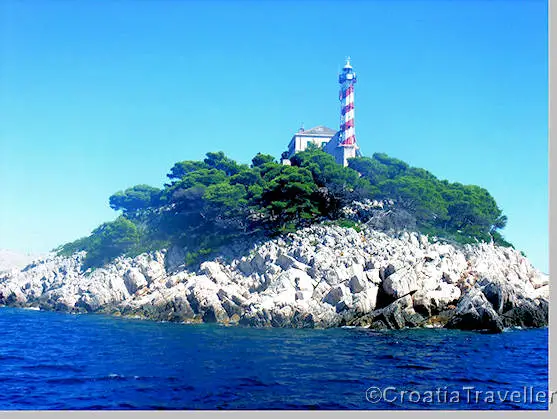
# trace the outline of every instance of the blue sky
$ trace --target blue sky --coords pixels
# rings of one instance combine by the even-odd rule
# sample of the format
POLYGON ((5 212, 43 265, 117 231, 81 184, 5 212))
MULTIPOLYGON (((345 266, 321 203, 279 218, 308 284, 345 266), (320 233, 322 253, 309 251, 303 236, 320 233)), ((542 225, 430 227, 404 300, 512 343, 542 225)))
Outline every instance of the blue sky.
POLYGON ((548 272, 547 114, 548 110, 547 4, 543 1, 317 1, 207 2, 185 1, 1 1, 0 7, 0 247, 27 252, 44 251, 87 234, 99 224, 117 216, 108 206, 108 197, 116 191, 142 182, 161 187, 170 168, 176 161, 202 158, 205 152, 221 150, 240 162, 248 162, 258 151, 279 156, 302 121, 307 129, 318 124, 337 128, 339 117, 337 74, 348 54, 359 77, 355 92, 357 139, 364 155, 383 152, 429 170, 440 178, 487 187, 509 219, 504 236, 527 254, 536 267, 548 272))

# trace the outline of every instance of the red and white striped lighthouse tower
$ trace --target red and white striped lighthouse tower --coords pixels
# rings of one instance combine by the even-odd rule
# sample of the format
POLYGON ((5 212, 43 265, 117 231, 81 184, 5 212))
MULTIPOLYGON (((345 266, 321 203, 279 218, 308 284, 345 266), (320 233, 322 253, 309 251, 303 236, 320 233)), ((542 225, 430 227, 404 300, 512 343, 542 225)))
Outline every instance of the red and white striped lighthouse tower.
POLYGON ((353 147, 356 151, 358 147, 356 143, 354 119, 354 85, 356 82, 356 75, 350 63, 350 57, 348 57, 346 64, 343 68, 341 73, 339 76, 339 82, 341 86, 340 94, 341 112, 339 140, 338 145, 342 147, 353 147))

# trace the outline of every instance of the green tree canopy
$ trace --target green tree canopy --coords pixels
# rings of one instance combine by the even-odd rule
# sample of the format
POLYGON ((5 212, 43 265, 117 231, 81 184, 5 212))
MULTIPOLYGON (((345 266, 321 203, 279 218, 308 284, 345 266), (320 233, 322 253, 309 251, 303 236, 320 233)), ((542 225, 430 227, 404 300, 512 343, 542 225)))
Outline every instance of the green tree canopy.
POLYGON ((243 185, 247 187, 253 185, 263 185, 263 180, 261 176, 260 171, 252 169, 245 169, 230 177, 230 184, 239 184, 243 185))
POLYGON ((192 172, 196 171, 200 169, 208 169, 209 167, 205 162, 188 160, 175 163, 167 175, 168 178, 173 180, 182 179, 186 175, 192 172))
POLYGON ((252 159, 252 167, 257 167, 261 166, 266 163, 276 163, 276 159, 272 156, 267 154, 256 153, 258 154, 252 159))
POLYGON ((59 254, 69 254, 79 250, 87 251, 86 266, 99 266, 120 255, 130 255, 175 244, 188 249, 188 263, 207 256, 224 244, 244 239, 246 235, 263 234, 269 235, 290 231, 324 218, 337 219, 342 215, 341 209, 355 200, 382 199, 395 204, 385 210, 391 214, 386 222, 377 221, 374 228, 413 229, 463 242, 486 241, 492 240, 501 245, 509 245, 500 232, 508 220, 487 190, 475 185, 466 185, 440 180, 427 170, 412 167, 402 161, 382 153, 350 159, 348 168, 337 164, 333 157, 314 146, 291 157, 291 165, 280 165, 272 156, 258 153, 249 165, 238 163, 221 152, 209 152, 203 161, 184 160, 174 164, 167 176, 173 182, 160 189, 146 185, 138 185, 115 193, 109 199, 111 208, 123 211, 123 215, 98 227, 88 236, 56 248, 59 254))
POLYGON ((165 195, 169 196, 171 201, 178 199, 182 191, 195 187, 203 187, 228 181, 226 173, 224 171, 212 168, 210 169, 203 168, 186 174, 181 180, 176 182, 165 190, 165 195))
POLYGON ((227 176, 231 176, 236 174, 244 168, 247 168, 247 165, 241 165, 229 158, 221 151, 217 152, 210 152, 206 153, 206 157, 204 160, 204 162, 208 167, 223 171, 227 176))
POLYGON ((500 244, 507 245, 498 231, 506 225, 507 220, 488 191, 476 185, 466 185, 440 180, 428 171, 424 169, 411 167, 405 163, 381 153, 376 153, 371 158, 360 157, 349 160, 349 166, 370 181, 376 197, 383 199, 394 199, 398 206, 410 211, 416 217, 417 225, 425 232, 445 236, 454 237, 460 241, 469 242, 494 239, 500 244))
POLYGON ((444 220, 447 216, 447 205, 434 183, 428 182, 424 179, 411 176, 401 176, 394 179, 389 179, 380 183, 380 197, 387 199, 393 199, 403 208, 412 212, 420 221, 429 223, 444 220))
POLYGON ((315 183, 318 187, 323 188, 321 205, 323 212, 327 213, 336 214, 341 207, 355 200, 371 197, 375 193, 370 183, 366 178, 362 178, 358 172, 351 168, 342 166, 336 163, 334 157, 316 147, 310 147, 305 151, 298 153, 292 157, 291 162, 293 166, 307 168, 311 173, 315 183))
POLYGON ((275 176, 264 186, 260 203, 269 217, 270 223, 278 226, 288 223, 297 225, 315 217, 319 214, 318 206, 315 197, 318 188, 313 179, 311 173, 308 169, 292 166, 280 166, 279 173, 275 176))
POLYGON ((159 205, 161 193, 160 189, 143 184, 134 186, 123 191, 118 191, 109 198, 110 207, 115 210, 123 210, 124 213, 131 213, 143 209, 159 205))
POLYGON ((91 235, 66 244, 56 249, 58 253, 67 255, 84 249, 87 253, 84 263, 85 268, 100 266, 132 249, 139 244, 140 238, 140 234, 134 223, 123 216, 119 216, 116 220, 104 223, 92 231, 91 235))

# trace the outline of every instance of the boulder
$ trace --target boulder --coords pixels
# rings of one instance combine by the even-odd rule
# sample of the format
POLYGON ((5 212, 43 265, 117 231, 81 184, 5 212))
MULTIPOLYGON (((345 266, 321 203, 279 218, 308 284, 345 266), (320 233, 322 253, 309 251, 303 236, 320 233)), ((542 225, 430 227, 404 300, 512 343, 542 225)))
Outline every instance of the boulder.
POLYGON ((520 303, 509 310, 502 314, 501 318, 505 327, 518 327, 527 328, 534 327, 536 328, 548 326, 548 304, 546 300, 537 300, 525 299, 520 301, 520 303))
POLYGON ((182 295, 174 295, 170 303, 172 308, 172 316, 170 321, 185 321, 194 318, 194 313, 186 297, 182 295))
MULTIPOLYGON (((265 298, 270 309, 274 305, 279 305, 281 306, 289 304, 294 304, 296 300, 297 283, 301 280, 299 279, 302 275, 308 275, 303 272, 292 268, 270 280, 265 290, 260 295, 265 298)), ((305 291, 305 286, 304 279, 302 280, 305 291)))
POLYGON ((481 280, 477 282, 486 298, 491 304, 496 312, 500 314, 511 309, 516 306, 519 295, 516 288, 510 283, 503 280, 497 279, 482 278, 481 280))
POLYGON ((354 293, 358 293, 362 291, 366 288, 367 282, 361 277, 354 276, 350 279, 349 283, 349 287, 351 292, 354 293))
POLYGON ((227 274, 224 273, 219 263, 212 261, 204 262, 200 265, 200 272, 205 275, 214 282, 218 284, 225 284, 231 281, 227 274))
POLYGON ((15 306, 20 306, 24 305, 27 301, 27 297, 25 294, 16 284, 11 283, 0 287, 0 304, 4 305, 15 306))
POLYGON ((392 263, 380 268, 379 272, 380 276, 381 279, 384 280, 388 277, 396 272, 397 270, 402 268, 403 266, 402 264, 398 263, 394 264, 392 263))
POLYGON ((323 302, 327 303, 333 306, 335 306, 342 301, 348 298, 349 292, 347 288, 343 285, 337 285, 333 287, 328 292, 323 299, 323 302))
POLYGON ((362 262, 362 264, 356 263, 351 263, 347 269, 347 279, 350 281, 354 279, 362 282, 363 283, 367 279, 364 273, 364 267, 362 262))
POLYGON ((280 291, 287 289, 295 289, 305 291, 313 291, 314 285, 317 282, 309 276, 306 272, 295 268, 291 268, 279 274, 276 278, 271 279, 265 291, 268 293, 280 291))
POLYGON ((367 280, 376 285, 381 284, 382 280, 380 276, 380 269, 369 269, 364 272, 367 278, 367 280))
POLYGON ((316 286, 313 291, 311 299, 317 301, 322 301, 324 297, 329 291, 332 287, 325 281, 320 281, 316 286))
POLYGON ((390 329, 400 329, 406 327, 415 327, 424 319, 412 309, 412 300, 410 296, 406 296, 399 299, 390 304, 386 307, 375 312, 372 324, 371 326, 375 328, 382 328, 384 324, 390 329))
POLYGON ((546 285, 536 289, 532 296, 534 300, 535 299, 540 299, 549 300, 549 285, 546 285))
POLYGON ((124 283, 129 293, 129 294, 133 294, 137 292, 141 288, 148 285, 148 283, 144 276, 138 268, 129 268, 124 275, 124 283))
POLYGON ((290 327, 294 311, 291 306, 285 306, 283 307, 276 307, 271 310, 270 317, 270 325, 273 327, 290 327))
POLYGON ((244 258, 238 263, 237 268, 245 275, 250 275, 255 272, 254 271, 252 264, 247 260, 244 258))
POLYGON ((188 281, 188 286, 189 292, 187 295, 188 302, 195 313, 200 315, 205 322, 215 322, 228 320, 228 316, 221 303, 218 297, 218 289, 217 285, 205 276, 201 274, 201 276, 194 277, 188 281))
MULTIPOLYGON (((336 285, 342 282, 340 271, 340 269, 337 269, 333 267, 327 269, 320 275, 325 279, 326 283, 332 286, 336 285)), ((311 275, 315 277, 318 275, 311 275)))
POLYGON ((534 289, 538 289, 549 285, 549 276, 545 274, 541 273, 540 274, 534 275, 531 277, 530 281, 532 284, 534 289))
POLYGON ((147 298, 135 303, 129 303, 122 308, 122 314, 130 314, 150 318, 161 321, 186 322, 191 320, 196 316, 190 305, 185 295, 185 287, 180 284, 172 289, 163 289, 152 294, 147 298))
POLYGON ((229 297, 223 290, 220 290, 218 294, 217 294, 221 303, 221 305, 227 313, 228 317, 232 318, 234 315, 241 316, 243 313, 243 308, 229 297))
POLYGON ((164 265, 164 261, 162 264, 159 260, 155 259, 140 265, 140 269, 145 278, 149 284, 154 281, 166 277, 166 271, 164 265))
POLYGON ((283 269, 286 270, 293 268, 304 271, 308 271, 310 268, 309 266, 297 260, 289 254, 283 253, 279 253, 276 263, 283 269))
POLYGON ((418 327, 425 319, 411 308, 412 300, 410 296, 406 296, 395 301, 384 308, 374 311, 373 313, 354 318, 347 323, 350 325, 365 327, 369 327, 373 329, 401 329, 405 327, 418 327))
POLYGON ((444 327, 451 329, 472 330, 486 330, 492 332, 499 332, 503 331, 504 325, 496 312, 479 287, 474 287, 467 292, 460 300, 453 315, 444 327))
POLYGON ((425 290, 421 289, 412 295, 413 301, 413 306, 416 311, 426 316, 429 316, 440 313, 442 310, 446 309, 448 305, 453 304, 460 298, 461 292, 459 288, 453 285, 442 283, 441 282, 436 290, 425 290))
POLYGON ((258 272, 262 273, 264 272, 266 267, 266 263, 265 258, 259 253, 261 252, 256 252, 251 262, 252 267, 258 272))
POLYGON ((248 326, 257 327, 267 327, 271 326, 272 315, 270 310, 259 306, 254 305, 248 308, 240 318, 239 324, 248 326))
POLYGON ((353 308, 357 314, 364 314, 371 313, 375 309, 377 301, 378 287, 373 285, 368 287, 363 291, 356 294, 353 298, 353 308))
POLYGON ((458 274, 455 272, 450 272, 444 271, 442 274, 442 280, 449 284, 455 284, 458 282, 459 278, 458 274))
POLYGON ((413 269, 399 269, 399 270, 387 276, 383 281, 383 289, 386 294, 394 298, 400 298, 414 291, 418 290, 418 285, 416 273, 413 269))
POLYGON ((329 249, 317 251, 314 255, 311 264, 311 266, 319 270, 324 270, 330 267, 333 263, 335 258, 333 253, 329 249))

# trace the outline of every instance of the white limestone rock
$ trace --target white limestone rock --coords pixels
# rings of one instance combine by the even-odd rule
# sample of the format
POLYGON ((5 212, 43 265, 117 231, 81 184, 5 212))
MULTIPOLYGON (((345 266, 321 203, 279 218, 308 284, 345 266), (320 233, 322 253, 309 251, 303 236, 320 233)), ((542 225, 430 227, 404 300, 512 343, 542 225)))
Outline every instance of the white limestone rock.
POLYGON ((380 285, 382 281, 380 277, 380 270, 378 269, 370 269, 364 272, 367 278, 367 280, 376 285, 380 285))
POLYGON ((203 262, 200 266, 200 272, 205 275, 210 279, 217 284, 225 284, 231 281, 229 277, 226 273, 224 273, 219 263, 212 261, 203 262))
POLYGON ((450 284, 440 283, 437 289, 431 290, 419 290, 412 296, 413 302, 413 306, 417 312, 423 313, 429 316, 433 314, 438 313, 452 304, 455 304, 462 294, 459 288, 450 284))
POLYGON ((390 296, 394 298, 399 298, 418 290, 418 283, 416 274, 413 269, 399 269, 399 270, 387 276, 383 281, 383 290, 390 296))
POLYGON ((530 281, 534 289, 538 289, 546 286, 549 285, 549 276, 545 274, 541 273, 537 274, 534 274, 530 279, 530 281))
POLYGON ((137 292, 141 288, 148 285, 148 283, 144 276, 138 268, 130 268, 125 272, 124 277, 124 282, 129 294, 133 294, 137 292))
POLYGON ((224 249, 223 257, 204 262, 196 272, 183 266, 184 250, 179 248, 142 254, 134 258, 120 257, 106 266, 87 272, 82 271, 84 252, 68 257, 48 256, 34 262, 23 270, 0 273, 0 305, 37 306, 54 310, 120 312, 124 315, 137 315, 157 320, 237 322, 257 326, 290 327, 334 327, 367 316, 369 321, 397 328, 422 324, 418 313, 426 315, 449 310, 466 299, 489 305, 497 317, 500 311, 511 313, 504 325, 543 324, 548 300, 549 278, 538 271, 517 251, 487 244, 469 245, 459 248, 446 244, 429 242, 428 237, 411 232, 394 236, 362 227, 362 233, 332 225, 313 225, 286 237, 224 249), (376 309, 379 289, 395 302, 380 310, 376 309), (483 297, 469 295, 472 289, 481 290, 483 297), (528 323, 529 312, 536 321, 528 323))
POLYGON ((375 309, 377 301, 377 296, 379 288, 376 286, 370 286, 361 292, 353 296, 353 306, 356 313, 361 314, 371 313, 375 309))

